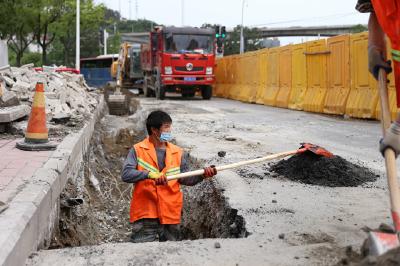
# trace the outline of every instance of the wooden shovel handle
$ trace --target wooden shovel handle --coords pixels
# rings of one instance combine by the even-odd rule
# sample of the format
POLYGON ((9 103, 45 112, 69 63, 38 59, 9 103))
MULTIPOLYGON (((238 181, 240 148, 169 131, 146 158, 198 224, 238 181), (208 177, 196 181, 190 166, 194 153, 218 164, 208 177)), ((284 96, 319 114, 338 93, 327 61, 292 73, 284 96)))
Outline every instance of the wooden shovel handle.
MULTIPOLYGON (((255 159, 243 161, 226 165, 218 166, 216 168, 218 172, 221 171, 235 168, 246 165, 253 164, 270 160, 287 157, 288 156, 293 155, 299 152, 299 150, 292 150, 294 151, 289 151, 275 154, 255 159)), ((192 171, 174 175, 168 176, 167 179, 168 181, 182 178, 196 176, 205 174, 203 169, 199 169, 199 170, 192 171)))
MULTIPOLYGON (((391 149, 386 149, 384 153, 385 157, 385 162, 387 174, 388 185, 390 196, 391 209, 392 213, 392 217, 394 225, 396 232, 400 232, 400 197, 399 186, 397 177, 397 173, 395 152, 391 149)), ((390 126, 391 122, 391 118, 389 106, 389 100, 387 86, 387 79, 385 70, 380 67, 378 84, 380 97, 381 115, 381 123, 383 132, 383 136, 385 136, 387 130, 390 126)))

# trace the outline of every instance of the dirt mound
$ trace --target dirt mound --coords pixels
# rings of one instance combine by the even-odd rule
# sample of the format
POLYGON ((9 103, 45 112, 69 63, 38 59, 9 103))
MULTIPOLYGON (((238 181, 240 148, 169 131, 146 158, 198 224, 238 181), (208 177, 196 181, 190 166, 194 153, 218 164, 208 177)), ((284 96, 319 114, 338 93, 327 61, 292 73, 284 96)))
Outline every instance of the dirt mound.
POLYGON ((279 162, 271 167, 271 171, 275 172, 292 180, 307 184, 334 187, 353 187, 358 186, 366 182, 371 182, 377 180, 377 175, 365 167, 354 164, 338 156, 331 158, 321 157, 309 152, 295 155, 288 159, 279 162))

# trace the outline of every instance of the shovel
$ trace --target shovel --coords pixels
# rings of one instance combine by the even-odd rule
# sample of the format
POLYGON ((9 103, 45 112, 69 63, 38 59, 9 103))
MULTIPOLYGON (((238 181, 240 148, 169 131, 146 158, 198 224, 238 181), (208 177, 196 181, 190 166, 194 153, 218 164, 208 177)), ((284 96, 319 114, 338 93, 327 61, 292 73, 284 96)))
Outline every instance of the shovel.
MULTIPOLYGON (((391 249, 399 246, 399 239, 398 234, 400 230, 400 196, 397 175, 395 152, 391 149, 387 148, 384 153, 386 168, 389 192, 390 196, 391 212, 393 222, 395 231, 394 233, 380 232, 375 232, 373 231, 369 232, 369 255, 380 255, 391 249)), ((386 72, 381 68, 379 72, 379 79, 378 84, 380 97, 381 113, 381 123, 384 137, 391 123, 391 119, 389 105, 387 86, 387 81, 386 72)))
MULTIPOLYGON (((310 143, 301 143, 301 147, 299 149, 280 153, 275 154, 255 159, 243 161, 226 165, 218 166, 215 167, 218 172, 221 171, 240 167, 241 166, 258 163, 275 159, 278 159, 297 154, 303 153, 307 151, 311 152, 316 155, 325 157, 330 158, 334 156, 332 153, 321 147, 310 143)), ((168 181, 182 178, 196 176, 204 174, 204 169, 199 169, 201 170, 197 170, 183 173, 169 176, 166 177, 168 181)))

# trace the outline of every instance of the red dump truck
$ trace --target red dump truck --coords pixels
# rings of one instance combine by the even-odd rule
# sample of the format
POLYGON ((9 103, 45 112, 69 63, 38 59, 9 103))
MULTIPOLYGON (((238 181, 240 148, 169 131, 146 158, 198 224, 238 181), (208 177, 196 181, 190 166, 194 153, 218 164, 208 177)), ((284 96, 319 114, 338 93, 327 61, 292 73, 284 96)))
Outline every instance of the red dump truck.
POLYGON ((214 30, 190 27, 156 27, 150 34, 150 43, 141 45, 141 66, 144 74, 143 89, 144 95, 147 97, 155 96, 159 99, 165 99, 165 92, 174 92, 181 93, 183 97, 193 97, 197 91, 200 91, 203 99, 210 99, 212 95, 212 86, 215 80, 214 71, 215 64, 214 43, 214 30))

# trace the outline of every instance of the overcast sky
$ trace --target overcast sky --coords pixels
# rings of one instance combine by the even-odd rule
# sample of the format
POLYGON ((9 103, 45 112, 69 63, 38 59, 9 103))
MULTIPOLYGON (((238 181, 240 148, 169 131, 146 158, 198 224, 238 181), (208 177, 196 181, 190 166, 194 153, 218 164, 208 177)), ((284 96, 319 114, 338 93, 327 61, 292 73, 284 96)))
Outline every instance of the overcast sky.
MULTIPOLYGON (((246 0, 244 10, 244 25, 249 26, 261 26, 274 27, 297 26, 327 25, 366 24, 368 19, 368 14, 360 14, 354 8, 357 0, 250 0, 246 0)), ((231 28, 241 23, 242 0, 141 0, 95 0, 95 2, 104 4, 108 7, 115 10, 121 11, 123 17, 132 19, 141 18, 149 19, 161 24, 180 26, 182 25, 182 2, 184 2, 184 25, 195 26, 200 26, 204 23, 219 24, 224 25, 231 28)))

